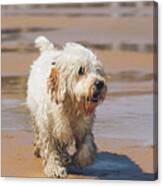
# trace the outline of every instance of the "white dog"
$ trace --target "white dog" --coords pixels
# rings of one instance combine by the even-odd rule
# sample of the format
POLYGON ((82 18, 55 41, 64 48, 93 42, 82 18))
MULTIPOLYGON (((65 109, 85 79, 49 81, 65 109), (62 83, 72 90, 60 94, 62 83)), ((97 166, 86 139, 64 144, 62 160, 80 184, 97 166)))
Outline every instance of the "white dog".
POLYGON ((101 63, 96 58, 92 51, 76 43, 67 43, 62 50, 57 50, 51 42, 43 36, 39 36, 35 41, 35 45, 40 49, 40 57, 33 63, 28 81, 27 102, 29 108, 33 119, 33 126, 35 134, 35 155, 39 156, 43 159, 44 173, 49 177, 53 177, 64 178, 67 174, 66 167, 71 163, 81 168, 88 166, 95 159, 96 153, 96 146, 94 142, 94 138, 92 132, 92 126, 95 114, 95 108, 104 100, 106 93, 106 84, 105 75, 101 63))

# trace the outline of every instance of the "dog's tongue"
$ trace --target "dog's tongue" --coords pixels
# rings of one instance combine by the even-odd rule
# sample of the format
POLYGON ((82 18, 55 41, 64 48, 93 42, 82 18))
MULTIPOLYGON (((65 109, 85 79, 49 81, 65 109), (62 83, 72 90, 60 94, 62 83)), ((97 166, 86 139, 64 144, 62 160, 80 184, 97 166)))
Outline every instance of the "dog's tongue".
POLYGON ((88 115, 92 113, 95 109, 95 107, 96 105, 90 102, 88 103, 87 103, 85 107, 86 113, 88 115))

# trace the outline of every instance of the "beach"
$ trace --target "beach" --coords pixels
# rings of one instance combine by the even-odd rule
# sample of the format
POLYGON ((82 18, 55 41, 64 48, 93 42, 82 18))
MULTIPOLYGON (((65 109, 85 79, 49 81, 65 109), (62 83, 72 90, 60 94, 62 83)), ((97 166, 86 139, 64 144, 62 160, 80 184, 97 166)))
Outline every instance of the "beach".
MULTIPOLYGON (((97 179, 101 177, 103 179, 122 179, 122 175, 126 174, 125 179, 137 179, 140 175, 140 179, 154 179, 153 171, 154 167, 149 164, 154 158, 153 153, 154 150, 152 146, 143 147, 139 145, 135 145, 133 142, 129 143, 124 140, 107 139, 98 138, 96 141, 98 149, 98 153, 97 158, 93 166, 81 173, 80 172, 70 173, 67 178, 74 179, 97 179), (118 169, 113 165, 117 164, 119 171, 119 175, 115 176, 113 173, 118 169), (103 162, 106 166, 101 166, 103 162), (106 139, 108 141, 106 146, 106 139), (107 164, 106 159, 108 162, 107 164)), ((32 142, 33 136, 31 132, 25 131, 16 131, 12 132, 6 131, 2 133, 2 176, 9 177, 46 177, 43 173, 41 159, 37 158, 33 155, 33 147, 32 142)))
MULTIPOLYGON (((156 156, 156 148, 153 144, 154 142, 152 136, 153 136, 152 109, 150 106, 152 102, 151 92, 149 94, 144 86, 136 94, 134 88, 126 89, 120 93, 116 86, 115 90, 112 82, 111 84, 113 87, 111 97, 108 92, 107 98, 104 103, 104 104, 99 107, 96 112, 96 118, 93 131, 98 149, 97 159, 91 168, 91 165, 84 173, 76 171, 72 173, 69 173, 68 178, 75 179, 141 179, 143 180, 154 179, 157 168, 154 163, 156 156), (135 94, 127 96, 128 92, 132 92, 135 94), (126 96, 128 97, 128 101, 126 101, 126 96), (145 108, 147 112, 143 112, 145 108), (130 114, 134 111, 134 115, 130 114), (105 163, 107 159, 108 164, 105 163)), ((5 94, 2 100, 2 176, 38 177, 45 177, 42 171, 42 166, 41 159, 34 157, 33 150, 33 134, 31 126, 31 120, 29 112, 25 104, 25 92, 22 94, 17 94, 21 88, 17 87, 16 92, 11 94, 14 90, 12 86, 9 86, 10 92, 8 89, 4 90, 5 94)), ((151 86, 147 85, 150 91, 151 86)))
POLYGON ((107 81, 108 91, 104 103, 97 108, 95 121, 93 131, 98 149, 97 157, 94 163, 83 171, 72 168, 69 170, 67 178, 74 179, 91 179, 154 180, 157 176, 157 139, 156 135, 157 123, 154 113, 157 91, 154 87, 156 78, 155 68, 156 64, 153 48, 153 15, 151 4, 144 8, 138 7, 113 7, 109 5, 103 10, 103 6, 88 6, 79 8, 75 5, 71 7, 26 7, 25 4, 22 8, 18 7, 2 7, 2 56, 1 60, 2 100, 1 104, 2 110, 2 124, 1 128, 2 146, 2 166, 1 170, 2 176, 9 177, 46 177, 43 173, 41 159, 34 157, 33 150, 33 134, 30 114, 26 104, 27 79, 30 71, 30 67, 34 60, 39 56, 39 52, 34 48, 34 39, 40 35, 45 35, 52 41, 56 47, 60 48, 68 41, 78 42, 87 46, 95 53, 102 63, 107 76, 107 81), (118 10, 121 15, 115 15, 113 10, 118 10))

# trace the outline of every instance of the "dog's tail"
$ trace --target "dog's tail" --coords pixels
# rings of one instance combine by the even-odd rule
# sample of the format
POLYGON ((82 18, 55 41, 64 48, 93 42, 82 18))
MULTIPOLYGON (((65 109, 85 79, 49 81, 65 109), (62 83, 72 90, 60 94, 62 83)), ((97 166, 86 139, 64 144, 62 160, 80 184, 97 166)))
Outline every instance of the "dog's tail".
POLYGON ((53 50, 54 48, 53 42, 52 44, 47 38, 43 36, 40 36, 36 38, 35 41, 35 47, 39 49, 41 53, 48 50, 53 50))

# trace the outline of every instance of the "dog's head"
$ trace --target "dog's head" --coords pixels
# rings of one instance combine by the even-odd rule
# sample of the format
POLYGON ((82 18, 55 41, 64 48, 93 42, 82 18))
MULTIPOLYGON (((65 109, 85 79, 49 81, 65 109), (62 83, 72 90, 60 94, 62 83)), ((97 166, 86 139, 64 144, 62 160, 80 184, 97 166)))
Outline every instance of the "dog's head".
POLYGON ((67 99, 71 99, 73 104, 78 105, 79 109, 87 114, 93 113, 97 105, 104 100, 106 93, 107 89, 106 84, 105 74, 101 64, 96 58, 92 51, 78 44, 74 43, 67 43, 63 50, 57 58, 57 59, 52 62, 50 76, 49 74, 48 86, 51 93, 51 97, 55 100, 57 104, 62 103, 67 99))

